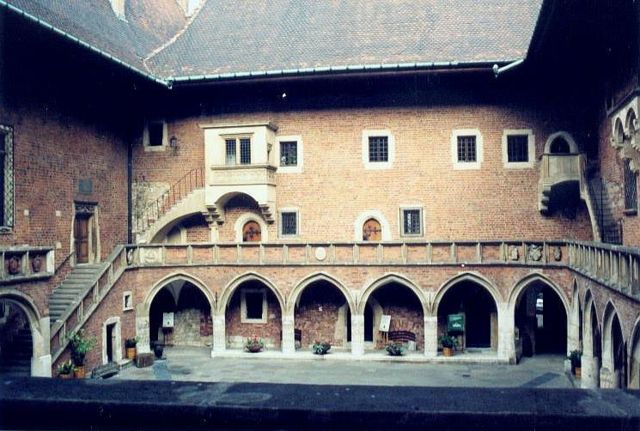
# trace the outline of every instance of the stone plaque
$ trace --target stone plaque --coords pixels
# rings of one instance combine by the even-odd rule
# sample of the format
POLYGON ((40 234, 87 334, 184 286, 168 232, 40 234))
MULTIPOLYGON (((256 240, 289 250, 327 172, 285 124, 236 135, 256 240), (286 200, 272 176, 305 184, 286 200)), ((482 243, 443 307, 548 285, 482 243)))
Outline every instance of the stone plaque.
POLYGON ((317 247, 315 250, 315 256, 318 261, 324 261, 327 255, 326 249, 323 247, 317 247))
POLYGON ((379 329, 380 332, 388 332, 390 327, 390 322, 391 316, 389 315, 382 315, 381 317, 379 329))
POLYGON ((81 179, 79 180, 78 189, 80 194, 92 194, 93 192, 93 184, 92 179, 81 179))

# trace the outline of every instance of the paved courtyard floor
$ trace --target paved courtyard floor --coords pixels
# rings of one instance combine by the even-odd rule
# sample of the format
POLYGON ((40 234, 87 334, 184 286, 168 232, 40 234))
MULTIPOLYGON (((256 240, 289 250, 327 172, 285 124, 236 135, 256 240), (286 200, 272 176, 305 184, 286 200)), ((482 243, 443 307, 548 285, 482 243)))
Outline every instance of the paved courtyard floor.
POLYGON ((332 360, 329 355, 325 357, 311 356, 298 359, 260 357, 260 354, 247 354, 224 358, 211 358, 209 348, 173 348, 165 350, 165 359, 155 361, 154 366, 145 368, 128 367, 112 378, 121 379, 222 382, 251 382, 301 384, 411 386, 480 387, 521 387, 574 388, 574 382, 564 371, 564 357, 557 355, 539 355, 532 358, 524 358, 519 365, 443 363, 423 363, 388 361, 350 360, 332 360))

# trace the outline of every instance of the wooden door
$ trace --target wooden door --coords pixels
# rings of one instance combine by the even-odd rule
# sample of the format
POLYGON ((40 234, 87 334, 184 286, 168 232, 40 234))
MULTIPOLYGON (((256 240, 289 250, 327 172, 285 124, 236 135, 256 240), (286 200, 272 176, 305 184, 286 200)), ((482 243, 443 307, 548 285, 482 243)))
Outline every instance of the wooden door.
POLYGON ((261 230, 260 226, 257 222, 253 221, 249 221, 244 225, 243 230, 243 242, 261 242, 261 230))
POLYGON ((363 226, 363 241, 381 241, 381 232, 382 232, 380 224, 377 220, 372 218, 366 221, 363 226))
POLYGON ((75 243, 76 263, 89 263, 89 217, 84 215, 76 215, 74 226, 74 235, 75 243))

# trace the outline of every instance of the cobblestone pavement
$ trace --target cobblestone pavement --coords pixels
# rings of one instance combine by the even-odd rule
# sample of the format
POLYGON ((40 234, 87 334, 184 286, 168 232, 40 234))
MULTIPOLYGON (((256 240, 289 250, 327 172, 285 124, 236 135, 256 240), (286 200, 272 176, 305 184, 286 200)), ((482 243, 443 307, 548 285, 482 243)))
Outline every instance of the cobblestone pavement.
POLYGON ((557 355, 541 355, 531 358, 524 358, 519 365, 483 364, 459 364, 392 362, 366 360, 331 360, 330 355, 326 357, 284 358, 260 358, 260 354, 248 354, 233 358, 210 358, 210 349, 190 348, 175 348, 165 350, 165 359, 155 361, 152 367, 142 368, 128 367, 112 378, 121 379, 228 382, 253 382, 276 383, 403 386, 492 387, 524 387, 569 388, 574 387, 574 381, 564 370, 564 357, 557 355))

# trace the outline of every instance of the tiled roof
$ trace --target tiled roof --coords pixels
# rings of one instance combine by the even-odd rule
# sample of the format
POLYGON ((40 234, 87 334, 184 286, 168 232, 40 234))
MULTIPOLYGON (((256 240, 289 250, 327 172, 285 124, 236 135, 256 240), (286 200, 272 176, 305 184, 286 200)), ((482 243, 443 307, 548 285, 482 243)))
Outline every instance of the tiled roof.
POLYGON ((543 0, 207 0, 189 25, 185 29, 185 18, 176 0, 127 0, 126 21, 116 18, 108 0, 1 0, 103 51, 128 65, 161 78, 353 66, 386 65, 413 63, 480 63, 505 62, 525 57, 543 0))
POLYGON ((3 0, 12 6, 100 50, 135 68, 146 71, 143 61, 153 50, 159 47, 184 27, 185 21, 184 14, 175 0, 128 0, 125 14, 126 21, 118 18, 113 11, 108 0, 3 0))
POLYGON ((525 57, 543 0, 237 0, 207 0, 197 17, 177 39, 146 62, 155 73, 165 76, 199 75, 356 65, 369 65, 426 62, 484 62, 507 61, 525 57))

